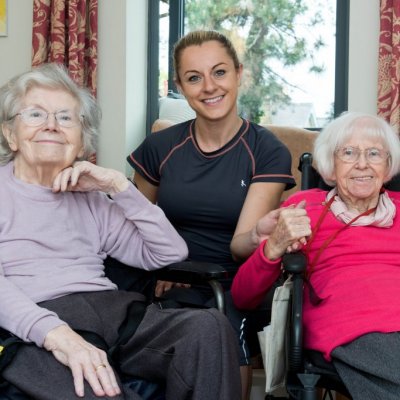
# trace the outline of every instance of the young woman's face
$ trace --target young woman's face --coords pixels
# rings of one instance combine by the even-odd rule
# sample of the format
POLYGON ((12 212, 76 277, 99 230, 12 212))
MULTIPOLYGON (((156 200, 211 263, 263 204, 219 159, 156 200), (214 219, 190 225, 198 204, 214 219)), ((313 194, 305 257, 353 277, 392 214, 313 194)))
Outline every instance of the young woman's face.
POLYGON ((222 119, 232 114, 237 114, 237 104, 238 90, 242 73, 242 65, 239 70, 235 69, 234 63, 224 47, 217 41, 209 41, 199 45, 194 45, 186 48, 181 52, 180 69, 178 72, 180 80, 177 84, 180 90, 196 113, 198 118, 202 118, 215 121, 222 119))

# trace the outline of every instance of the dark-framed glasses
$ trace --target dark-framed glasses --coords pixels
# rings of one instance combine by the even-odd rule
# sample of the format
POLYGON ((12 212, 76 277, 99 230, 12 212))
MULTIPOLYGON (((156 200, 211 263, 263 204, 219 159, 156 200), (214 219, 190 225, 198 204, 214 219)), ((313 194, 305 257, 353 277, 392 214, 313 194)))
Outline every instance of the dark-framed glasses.
POLYGON ((382 163, 388 159, 390 155, 387 151, 382 149, 376 148, 369 148, 362 150, 357 147, 347 146, 348 147, 343 147, 336 150, 335 153, 338 158, 344 162, 349 163, 353 163, 359 160, 361 154, 363 154, 367 162, 373 164, 378 164, 382 163))
POLYGON ((55 119, 60 126, 67 128, 71 128, 79 125, 83 117, 78 115, 74 112, 68 110, 64 110, 56 112, 51 113, 39 108, 34 108, 30 109, 26 109, 19 112, 14 116, 19 116, 26 125, 33 127, 44 125, 48 119, 49 115, 54 115, 55 119))

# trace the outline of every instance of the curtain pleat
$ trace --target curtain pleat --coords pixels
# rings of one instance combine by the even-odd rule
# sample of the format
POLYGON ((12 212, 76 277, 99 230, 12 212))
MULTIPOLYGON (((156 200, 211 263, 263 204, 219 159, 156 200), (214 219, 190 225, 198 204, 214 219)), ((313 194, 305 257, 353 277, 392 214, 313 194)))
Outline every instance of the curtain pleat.
POLYGON ((96 97, 97 85, 97 52, 98 26, 97 22, 98 14, 98 0, 34 0, 33 17, 32 52, 32 66, 36 66, 46 62, 55 62, 64 64, 68 69, 71 76, 79 85, 88 87, 96 97))
POLYGON ((400 135, 400 0, 380 0, 380 31, 378 77, 378 114, 387 120, 396 130, 400 135))

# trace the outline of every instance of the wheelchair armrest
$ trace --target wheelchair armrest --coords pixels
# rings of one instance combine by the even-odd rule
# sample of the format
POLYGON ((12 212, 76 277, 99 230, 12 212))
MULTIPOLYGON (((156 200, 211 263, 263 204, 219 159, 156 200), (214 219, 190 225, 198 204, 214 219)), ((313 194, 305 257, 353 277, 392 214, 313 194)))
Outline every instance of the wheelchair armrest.
POLYGON ((228 273, 224 268, 219 265, 212 263, 193 261, 184 261, 171 264, 157 271, 156 272, 156 279, 161 280, 194 284, 202 284, 206 283, 210 285, 214 294, 215 299, 218 310, 225 314, 226 311, 224 293, 224 289, 218 280, 229 278, 228 273))
POLYGON ((283 266, 285 270, 292 275, 293 284, 291 304, 290 327, 288 349, 288 361, 289 371, 296 372, 301 371, 303 364, 303 326, 302 322, 303 310, 303 297, 304 273, 306 266, 306 256, 302 253, 296 253, 286 254, 283 258, 283 266))
POLYGON ((191 261, 184 261, 171 264, 157 271, 157 279, 166 280, 178 282, 191 283, 189 284, 205 282, 215 279, 223 279, 228 277, 227 271, 222 267, 216 264, 203 262, 191 261))

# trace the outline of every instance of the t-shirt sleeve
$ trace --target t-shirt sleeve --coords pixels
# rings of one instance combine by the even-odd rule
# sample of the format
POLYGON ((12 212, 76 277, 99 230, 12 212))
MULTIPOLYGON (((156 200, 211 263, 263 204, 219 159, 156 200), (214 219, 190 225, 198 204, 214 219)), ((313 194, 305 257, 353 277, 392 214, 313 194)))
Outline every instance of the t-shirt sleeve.
POLYGON ((158 186, 160 182, 160 165, 164 156, 161 146, 159 145, 160 141, 154 139, 160 139, 157 136, 161 133, 154 133, 146 138, 139 147, 130 154, 127 158, 128 163, 130 164, 132 168, 151 184, 158 186))
POLYGON ((291 155, 287 147, 274 135, 269 131, 261 127, 260 128, 260 133, 257 137, 257 142, 254 148, 255 172, 252 179, 252 183, 259 182, 272 182, 285 183, 286 185, 285 190, 288 190, 295 186, 296 183, 292 174, 291 169, 292 160, 291 155))
POLYGON ((172 126, 149 135, 127 158, 128 163, 130 164, 132 168, 150 183, 156 186, 159 186, 161 177, 160 172, 163 164, 173 151, 188 139, 190 125, 194 122, 190 120, 172 126))

